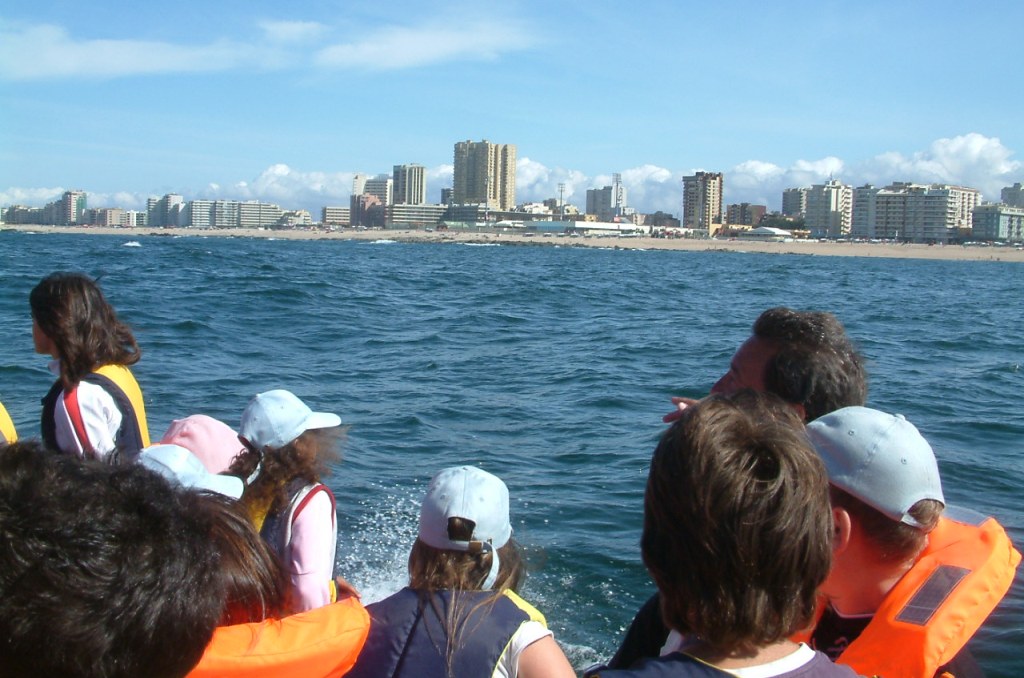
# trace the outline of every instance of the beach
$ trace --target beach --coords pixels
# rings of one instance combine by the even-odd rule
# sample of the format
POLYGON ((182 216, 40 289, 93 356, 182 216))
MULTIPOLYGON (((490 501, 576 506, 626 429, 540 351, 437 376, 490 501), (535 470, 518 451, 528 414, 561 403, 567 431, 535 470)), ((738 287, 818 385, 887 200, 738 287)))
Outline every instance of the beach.
POLYGON ((968 246, 796 240, 785 242, 668 238, 593 236, 568 237, 564 235, 516 232, 443 230, 383 229, 360 230, 351 228, 332 230, 314 228, 262 230, 256 229, 222 229, 68 226, 3 225, 0 229, 25 232, 123 236, 127 238, 146 236, 192 237, 267 238, 316 240, 392 240, 400 242, 419 242, 584 247, 615 249, 698 251, 721 251, 746 253, 795 254, 814 256, 849 256, 879 258, 1024 262, 1024 249, 1012 246, 968 246))

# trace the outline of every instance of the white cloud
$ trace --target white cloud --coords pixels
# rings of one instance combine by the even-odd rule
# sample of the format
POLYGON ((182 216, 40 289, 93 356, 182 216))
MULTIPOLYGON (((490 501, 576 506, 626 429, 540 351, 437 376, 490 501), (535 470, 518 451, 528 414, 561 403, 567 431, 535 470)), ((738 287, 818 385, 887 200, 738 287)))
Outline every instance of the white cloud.
POLYGON ((180 45, 164 42, 117 39, 74 39, 63 27, 47 24, 29 26, 5 24, 0 30, 0 78, 10 80, 74 77, 107 77, 174 72, 210 72, 231 69, 243 64, 251 65, 269 63, 270 55, 254 46, 224 41, 203 45, 180 45))
POLYGON ((317 40, 326 33, 327 27, 319 22, 296 21, 263 21, 258 24, 270 41, 284 43, 307 43, 317 40))
POLYGON ((320 50, 313 60, 321 67, 335 69, 349 69, 390 70, 419 67, 458 60, 493 60, 505 52, 524 50, 533 45, 536 39, 533 31, 516 21, 489 19, 450 20, 410 27, 402 26, 390 26, 364 33, 356 41, 331 45, 320 50))
POLYGON ((24 205, 34 207, 39 207, 60 197, 66 189, 62 187, 44 188, 31 188, 11 187, 0 192, 0 206, 5 207, 16 205, 24 205))

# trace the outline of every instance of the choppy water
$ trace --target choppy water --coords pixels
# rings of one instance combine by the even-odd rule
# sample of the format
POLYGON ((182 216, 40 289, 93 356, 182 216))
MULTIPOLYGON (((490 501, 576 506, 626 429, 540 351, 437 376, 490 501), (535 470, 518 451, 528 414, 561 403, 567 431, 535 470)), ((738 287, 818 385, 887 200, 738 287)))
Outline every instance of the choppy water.
MULTIPOLYGON (((446 465, 473 462, 500 475, 510 486, 517 539, 527 547, 534 568, 523 593, 543 611, 576 666, 609 656, 635 610, 653 589, 638 558, 644 478, 670 394, 702 396, 722 372, 760 310, 777 305, 834 311, 869 358, 872 407, 906 414, 930 440, 940 460, 947 500, 997 515, 1020 546, 1024 541, 1022 498, 1024 425, 1024 307, 1020 301, 1024 270, 1019 264, 814 257, 810 256, 352 242, 142 237, 137 248, 114 236, 40 235, 0 232, 0 321, 8 332, 0 347, 0 394, 23 437, 38 432, 38 403, 51 381, 45 358, 32 353, 27 293, 42 276, 54 270, 79 270, 100 277, 110 299, 134 328, 145 354, 135 371, 145 391, 151 431, 158 437, 172 419, 201 411, 236 425, 250 396, 271 388, 289 388, 316 408, 338 412, 351 427, 345 460, 331 480, 341 513, 340 570, 373 601, 404 584, 406 555, 415 535, 417 503, 431 474, 446 465)), ((1024 593, 1019 583, 971 647, 992 677, 1024 675, 1024 593)))

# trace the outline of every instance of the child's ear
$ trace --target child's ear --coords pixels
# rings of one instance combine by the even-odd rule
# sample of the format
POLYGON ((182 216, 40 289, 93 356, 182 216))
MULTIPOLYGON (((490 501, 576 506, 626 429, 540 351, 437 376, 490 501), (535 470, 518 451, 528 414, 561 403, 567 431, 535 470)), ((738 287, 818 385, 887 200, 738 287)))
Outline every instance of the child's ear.
POLYGON ((832 514, 834 527, 833 540, 833 554, 837 555, 845 551, 850 542, 852 526, 850 514, 845 509, 838 507, 832 507, 832 514))

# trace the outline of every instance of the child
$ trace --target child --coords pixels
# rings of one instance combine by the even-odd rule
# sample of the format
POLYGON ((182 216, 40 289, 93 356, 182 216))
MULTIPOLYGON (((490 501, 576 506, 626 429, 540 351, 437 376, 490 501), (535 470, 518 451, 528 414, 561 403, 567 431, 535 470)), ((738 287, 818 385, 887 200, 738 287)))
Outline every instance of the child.
POLYGON ((832 528, 826 476, 822 464, 805 437, 800 420, 782 400, 772 395, 743 391, 731 396, 712 396, 684 410, 676 423, 664 434, 653 455, 645 495, 641 556, 659 589, 663 619, 673 631, 660 658, 646 660, 626 670, 600 671, 601 678, 625 676, 744 676, 801 678, 854 677, 850 668, 832 664, 826 656, 787 639, 812 621, 816 605, 816 591, 829 572, 832 528))
POLYGON ((462 466, 444 470, 431 481, 421 508, 418 538, 409 556, 410 586, 368 608, 372 619, 370 635, 351 673, 351 678, 423 676, 450 676, 456 678, 474 678, 519 676, 523 678, 576 676, 548 628, 541 614, 515 594, 524 573, 518 547, 511 539, 508 490, 500 479, 475 467, 462 466))
POLYGON ((242 416, 239 437, 245 448, 231 467, 231 471, 249 480, 242 499, 260 533, 279 556, 289 575, 291 584, 289 612, 301 612, 332 602, 332 578, 335 561, 337 536, 335 502, 332 491, 320 481, 328 471, 328 464, 339 459, 338 449, 341 436, 341 419, 335 414, 314 412, 292 393, 285 390, 273 390, 258 395, 250 402, 242 416))
POLYGON ((41 428, 43 440, 51 449, 88 458, 133 458, 150 443, 141 391, 128 366, 139 361, 140 349, 128 325, 120 321, 95 282, 85 275, 74 273, 54 273, 42 280, 31 292, 30 300, 33 322, 32 332, 36 352, 54 357, 49 369, 59 377, 43 401, 41 428))

